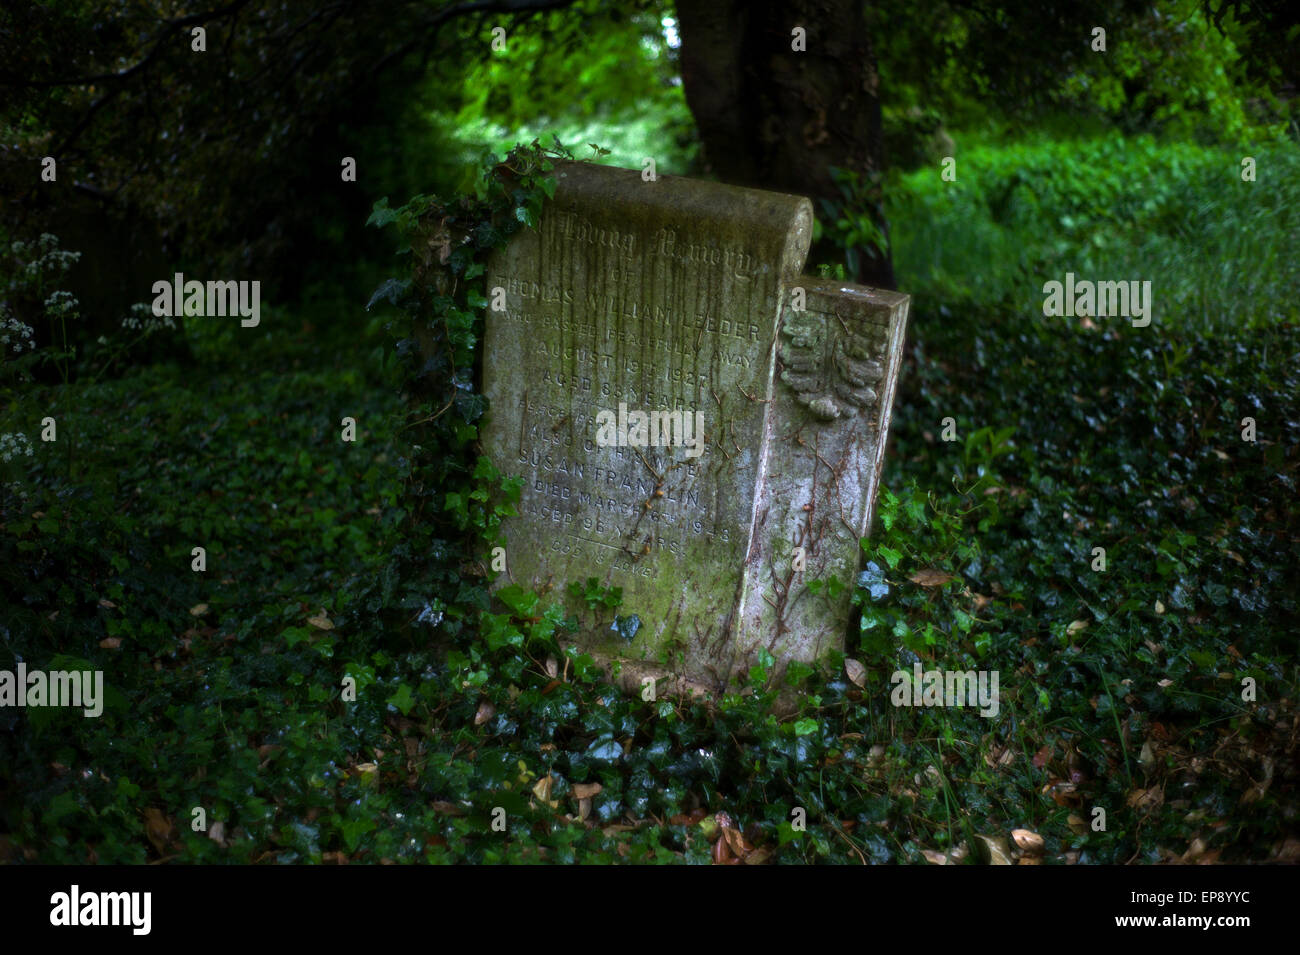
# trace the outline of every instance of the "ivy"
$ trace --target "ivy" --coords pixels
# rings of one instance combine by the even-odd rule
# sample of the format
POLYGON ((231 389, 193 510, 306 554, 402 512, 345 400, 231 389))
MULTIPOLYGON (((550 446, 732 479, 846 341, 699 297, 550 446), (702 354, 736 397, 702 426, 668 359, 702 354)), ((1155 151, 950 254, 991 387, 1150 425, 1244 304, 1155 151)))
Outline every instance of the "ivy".
POLYGON ((370 608, 381 614, 394 605, 400 609, 399 628, 441 631, 455 637, 485 614, 488 603, 484 558, 499 539, 502 520, 515 515, 521 480, 503 475, 487 457, 476 453, 479 421, 489 408, 478 369, 486 297, 483 285, 488 258, 522 228, 535 228, 543 203, 554 194, 553 162, 572 158, 558 143, 547 149, 536 141, 484 166, 473 194, 447 200, 420 194, 394 209, 385 197, 375 203, 367 224, 395 230, 411 274, 384 280, 371 296, 368 308, 384 305, 399 315, 390 323, 399 391, 407 398, 408 410, 397 431, 404 446, 401 462, 403 507, 390 526, 390 562, 381 575, 382 587, 367 587, 370 608), (440 611, 425 612, 437 595, 440 611))

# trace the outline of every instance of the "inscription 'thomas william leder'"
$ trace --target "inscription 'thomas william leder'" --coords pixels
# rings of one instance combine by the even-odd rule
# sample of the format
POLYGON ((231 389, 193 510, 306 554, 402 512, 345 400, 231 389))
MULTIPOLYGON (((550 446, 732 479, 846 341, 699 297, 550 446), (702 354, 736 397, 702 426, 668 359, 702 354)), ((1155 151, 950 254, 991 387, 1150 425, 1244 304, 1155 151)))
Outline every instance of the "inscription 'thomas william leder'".
POLYGON ((780 611, 790 594, 776 594, 764 577, 785 572, 799 527, 779 527, 765 488, 784 428, 801 421, 776 421, 772 410, 785 293, 803 265, 812 231, 812 209, 807 199, 671 177, 645 183, 637 172, 575 163, 557 167, 557 190, 535 230, 522 231, 489 263, 487 289, 504 289, 504 307, 487 313, 483 385, 492 405, 482 432, 485 449, 504 471, 525 477, 519 516, 506 525, 508 580, 541 589, 591 577, 624 589, 622 612, 638 614, 643 626, 630 644, 613 634, 586 634, 586 647, 602 658, 624 660, 624 672, 669 672, 698 684, 721 687, 764 646, 783 658, 811 659, 840 641, 846 614, 811 631, 780 611), (601 426, 622 408, 699 425, 691 444, 601 440, 601 426))

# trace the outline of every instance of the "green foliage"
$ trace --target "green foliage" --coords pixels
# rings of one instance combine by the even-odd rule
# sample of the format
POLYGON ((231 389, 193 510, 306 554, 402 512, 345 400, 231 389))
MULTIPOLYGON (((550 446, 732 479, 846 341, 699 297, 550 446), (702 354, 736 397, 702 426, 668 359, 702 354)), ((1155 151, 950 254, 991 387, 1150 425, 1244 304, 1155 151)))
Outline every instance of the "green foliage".
MULTIPOLYGON (((925 334, 927 348, 972 356, 958 373, 928 361, 901 385, 897 454, 962 480, 972 442, 945 445, 915 436, 943 416, 954 416, 963 435, 985 421, 999 431, 1014 426, 1018 441, 984 465, 983 499, 999 503, 996 523, 965 517, 962 538, 979 540, 980 556, 934 565, 961 576, 943 589, 944 601, 960 586, 971 596, 954 607, 943 603, 923 626, 897 598, 864 610, 864 646, 885 653, 890 643, 867 643, 881 627, 895 626, 904 642, 925 653, 917 634, 934 632, 947 660, 967 651, 949 642, 960 622, 975 616, 973 656, 1001 661, 1004 710, 1009 703, 1032 750, 1046 747, 1031 777, 1070 788, 1054 818, 1082 805, 1111 806, 1111 832, 1089 834, 1081 861, 1155 860, 1180 852, 1192 836, 1179 831, 1183 815, 1232 832, 1213 844, 1275 839, 1291 825, 1278 793, 1280 815, 1231 812, 1255 761, 1228 756, 1227 736, 1240 731, 1264 746, 1285 747, 1269 724, 1295 692, 1297 675, 1283 634, 1294 631, 1300 609, 1288 580, 1297 555, 1295 519, 1280 502, 1295 488, 1295 403, 1300 390, 1290 359, 1300 344, 1292 327, 1238 339, 1180 334, 1179 342, 1065 329, 1041 316, 1016 324, 980 321, 976 312, 966 324, 925 334), (1127 811, 1116 823, 1113 807, 1132 806, 1131 796, 1176 779, 1181 810, 1148 818, 1127 811), (1264 403, 1281 408, 1269 446, 1241 441, 1240 418, 1265 414, 1264 403), (1079 751, 1092 766, 1078 792, 1061 760, 1067 751, 1079 751), (1272 688, 1266 706, 1243 703, 1240 680, 1248 676, 1272 688), (1169 767, 1138 767, 1135 756, 1145 741, 1169 755, 1169 767), (1191 769, 1212 755, 1225 757, 1211 772, 1191 769), (1097 571, 1095 546, 1105 548, 1107 567, 1097 571), (943 621, 953 621, 953 634, 939 634, 943 621), (1260 520, 1277 533, 1260 534, 1260 520)), ((987 750, 992 759, 1015 739, 1009 732, 987 750)))
POLYGON ((984 0, 919 5, 898 0, 878 0, 866 12, 874 34, 891 40, 877 45, 887 155, 893 166, 910 170, 922 162, 936 163, 943 125, 965 131, 1005 123, 1017 139, 1031 126, 1059 125, 1062 132, 1097 123, 1130 134, 1149 132, 1206 143, 1234 144, 1244 139, 1271 139, 1289 128, 1295 136, 1295 101, 1283 92, 1294 83, 1295 12, 1278 3, 1209 3, 1198 0, 1154 4, 1133 0, 1048 0, 1014 9, 984 0), (1094 26, 1106 29, 1106 50, 1094 50, 1094 26))
MULTIPOLYGON (((0 739, 0 832, 46 861, 140 863, 161 853, 146 837, 148 814, 156 810, 180 825, 179 841, 166 851, 197 859, 257 860, 279 836, 274 807, 291 802, 307 815, 321 812, 322 780, 338 778, 340 722, 328 710, 343 671, 371 674, 360 685, 376 682, 376 660, 346 665, 350 640, 348 576, 374 573, 381 556, 368 512, 393 501, 393 470, 382 444, 367 442, 369 422, 378 423, 395 410, 375 374, 358 373, 349 344, 313 342, 315 369, 287 372, 286 351, 269 352, 264 375, 230 377, 216 371, 197 381, 191 371, 164 365, 119 381, 84 384, 78 446, 86 463, 71 480, 62 464, 62 442, 39 443, 0 496, 0 668, 80 666, 104 671, 106 703, 102 718, 85 719, 79 711, 2 709, 0 739), (335 415, 316 406, 323 394, 363 422, 357 445, 340 443, 335 415), (224 825, 223 847, 187 824, 195 804, 224 825), (207 573, 191 570, 191 546, 207 548, 207 573), (312 618, 337 625, 326 631, 308 622, 312 618)), ((26 389, 4 413, 1 431, 38 417, 66 387, 26 389)))
POLYGON ((76 355, 69 343, 68 329, 80 316, 78 298, 66 289, 66 275, 80 257, 80 252, 62 249, 58 237, 49 233, 43 233, 30 243, 15 239, 8 246, 0 277, 4 284, 4 298, 0 300, 0 361, 0 385, 7 393, 17 384, 30 381, 34 369, 45 364, 53 365, 61 382, 68 383, 76 355), (36 349, 35 326, 44 326, 47 347, 36 349))
POLYGON ((608 155, 611 164, 639 169, 645 157, 654 157, 661 172, 685 173, 694 160, 698 141, 678 73, 677 51, 666 42, 664 20, 673 16, 671 3, 643 2, 614 9, 606 3, 584 1, 542 16, 527 29, 507 34, 504 48, 469 65, 456 89, 447 91, 445 79, 436 80, 439 89, 428 96, 431 123, 454 148, 458 147, 465 167, 471 167, 484 148, 501 153, 516 143, 554 136, 581 157, 588 158, 588 143, 601 142, 597 155, 608 155))
POLYGON ((411 276, 384 281, 370 298, 369 308, 387 302, 405 317, 390 326, 396 335, 394 368, 411 406, 399 434, 409 445, 399 460, 405 489, 402 509, 391 517, 391 562, 363 599, 375 613, 404 612, 403 624, 455 636, 487 606, 485 583, 463 579, 461 564, 464 546, 486 549, 497 543, 502 518, 514 515, 520 485, 473 451, 478 422, 488 404, 476 387, 477 347, 482 338, 483 280, 487 256, 520 228, 531 227, 555 184, 548 176, 554 158, 565 154, 534 145, 513 150, 505 160, 487 167, 475 195, 448 202, 420 195, 394 210, 384 198, 376 203, 368 223, 377 227, 396 226, 411 264, 411 276))
POLYGON ((585 601, 588 608, 594 610, 600 607, 613 608, 619 606, 622 600, 622 588, 616 587, 605 587, 600 584, 598 578, 592 577, 581 583, 577 581, 570 582, 567 589, 571 596, 585 601))
POLYGON ((881 177, 874 173, 867 181, 851 170, 836 169, 831 171, 842 196, 836 200, 821 200, 821 214, 815 225, 815 238, 825 237, 844 253, 848 274, 858 274, 862 256, 877 258, 888 257, 889 240, 882 227, 883 220, 881 177))
POLYGON ((1147 136, 1129 140, 1113 135, 1104 139, 1047 141, 970 147, 959 154, 956 182, 943 182, 936 167, 901 176, 886 190, 900 284, 927 301, 942 301, 949 310, 980 302, 1000 302, 1018 310, 1043 304, 1042 284, 1073 272, 1077 279, 1150 280, 1153 286, 1152 324, 1205 329, 1252 326, 1297 320, 1300 276, 1291 251, 1291 237, 1300 229, 1300 157, 1289 147, 1262 144, 1248 151, 1257 163, 1257 182, 1242 181, 1242 151, 1158 143, 1147 136))
POLYGON ((1172 137, 1229 145, 1254 138, 1261 133, 1271 139, 1286 131, 1285 109, 1269 93, 1267 87, 1251 84, 1245 76, 1245 63, 1230 34, 1212 28, 1200 0, 1180 0, 1171 4, 1151 7, 1135 22, 1111 38, 1105 54, 1084 60, 1056 94, 1058 104, 1074 113, 1095 113, 1126 132, 1158 131, 1172 137))
MULTIPOLYGON (((638 610, 592 579, 541 594, 505 585, 489 600, 487 561, 519 487, 477 453, 476 424, 486 407, 475 385, 483 312, 482 258, 542 207, 549 155, 534 147, 493 165, 472 198, 377 206, 374 218, 402 230, 411 271, 378 287, 371 312, 393 317, 388 348, 375 322, 329 338, 304 329, 194 370, 165 364, 115 381, 85 383, 77 476, 68 475, 57 443, 10 462, 0 500, 0 665, 103 668, 108 699, 99 721, 61 710, 0 710, 0 853, 35 862, 708 862, 710 814, 725 810, 775 862, 912 862, 1021 825, 1045 836, 1048 862, 1156 861, 1181 854, 1197 837, 1227 860, 1261 860, 1295 829, 1294 656, 1300 531, 1294 510, 1300 441, 1300 336, 1286 324, 1161 336, 1126 328, 1081 330, 1042 317, 1037 301, 1012 307, 968 294, 960 308, 914 313, 875 525, 855 591, 859 634, 831 670, 808 667, 759 655, 745 689, 708 706, 684 697, 627 695, 565 637, 582 624, 635 633, 638 610), (1000 672, 1000 711, 892 706, 892 675, 916 666, 1000 672), (1072 817, 1106 806, 1109 831, 1080 830, 1072 817), (338 440, 342 414, 358 420, 356 443, 338 440), (600 783, 585 820, 575 788, 600 783), (190 570, 194 544, 208 548, 207 572, 190 570), (1241 441, 1244 416, 1260 422, 1257 444, 1241 441), (189 827, 193 806, 207 809, 208 831, 189 827), (1258 702, 1241 699, 1241 678, 1257 680, 1258 702), (945 416, 956 420, 957 441, 937 437, 945 416), (789 709, 773 705, 790 686, 803 688, 789 709), (1141 808, 1152 791, 1168 800, 1158 812, 1141 808), (491 828, 495 809, 507 810, 506 832, 491 828), (1093 570, 1096 546, 1106 548, 1107 569, 1093 570)), ((15 390, 0 413, 0 434, 24 431, 67 395, 58 384, 15 390)), ((1066 182, 1052 202, 1068 207, 1075 187, 1066 182)))

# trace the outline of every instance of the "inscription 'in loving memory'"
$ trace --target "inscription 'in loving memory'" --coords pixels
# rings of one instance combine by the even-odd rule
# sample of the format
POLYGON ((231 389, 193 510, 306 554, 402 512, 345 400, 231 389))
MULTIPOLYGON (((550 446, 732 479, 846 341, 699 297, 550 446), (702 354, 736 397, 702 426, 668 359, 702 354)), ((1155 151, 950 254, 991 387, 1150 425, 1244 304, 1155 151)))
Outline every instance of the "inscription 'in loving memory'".
MULTIPOLYGON (((665 455, 614 448, 617 466, 609 467, 546 453, 546 444, 573 447, 580 433, 584 459, 599 449, 590 426, 614 404, 700 415, 707 404, 711 376, 671 362, 671 355, 697 354, 703 336, 719 341, 731 338, 756 346, 759 340, 758 324, 717 318, 703 304, 700 312, 675 323, 673 306, 588 290, 584 297, 567 288, 515 278, 506 281, 507 303, 514 297, 521 306, 504 308, 506 322, 560 331, 590 343, 587 347, 543 340, 534 367, 538 389, 526 387, 521 398, 525 430, 515 463, 524 469, 534 494, 546 500, 525 502, 521 513, 563 527, 568 539, 551 541, 552 552, 573 558, 588 554, 594 565, 646 577, 654 572, 644 557, 661 552, 678 561, 687 553, 686 541, 691 535, 731 541, 732 527, 717 527, 694 484, 698 471, 692 466, 682 471, 683 483, 665 480, 664 471, 684 469, 681 461, 672 464, 665 455), (546 306, 570 306, 581 300, 591 321, 567 321, 546 306), (537 390, 561 400, 555 405, 535 405, 529 398, 537 390), (637 319, 647 319, 663 332, 647 334, 637 319), (631 355, 644 354, 647 347, 661 355, 650 362, 631 355)), ((696 249, 670 259, 679 267, 700 259, 752 264, 754 256, 744 251, 696 249)), ((757 351, 720 348, 716 356, 723 367, 752 368, 760 357, 757 351)), ((573 237, 606 235, 566 216, 573 237)), ((629 256, 635 245, 626 236, 607 239, 629 256)), ((691 458, 707 452, 707 441, 687 451, 691 458)), ((619 281, 618 270, 607 270, 606 281, 619 281)))
POLYGON ((761 358, 759 323, 722 318, 707 297, 686 304, 638 297, 646 272, 658 265, 678 272, 696 265, 719 266, 740 282, 769 269, 751 250, 679 241, 676 230, 661 229, 640 249, 635 233, 602 227, 572 212, 553 217, 554 237, 562 245, 588 245, 611 251, 616 258, 604 260, 599 282, 581 288, 514 275, 505 277, 502 316, 508 323, 545 332, 540 340, 532 378, 521 395, 523 431, 516 458, 536 499, 523 502, 522 515, 563 528, 566 539, 552 539, 550 551, 572 558, 588 552, 594 566, 650 577, 653 567, 641 559, 661 553, 680 561, 691 536, 732 540, 733 527, 718 526, 694 485, 699 471, 661 455, 614 448, 614 467, 549 453, 546 445, 559 445, 571 451, 579 441, 583 460, 599 449, 590 426, 614 404, 698 415, 707 404, 711 375, 686 366, 681 359, 697 354, 706 335, 715 342, 719 365, 751 370, 761 358), (539 392, 556 404, 535 404, 531 399, 539 392), (666 479, 667 470, 681 471, 682 482, 666 479))

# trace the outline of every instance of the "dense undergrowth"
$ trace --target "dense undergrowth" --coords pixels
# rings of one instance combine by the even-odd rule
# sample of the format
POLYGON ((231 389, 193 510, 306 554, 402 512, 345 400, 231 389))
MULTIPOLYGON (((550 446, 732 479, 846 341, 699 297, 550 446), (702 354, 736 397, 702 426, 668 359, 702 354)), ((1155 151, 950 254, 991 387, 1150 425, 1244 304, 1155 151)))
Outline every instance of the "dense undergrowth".
POLYGON ((1143 280, 1152 282, 1153 320, 1173 329, 1217 329, 1229 334, 1261 324, 1300 321, 1300 268, 1295 259, 1300 233, 1300 156, 1293 142, 1266 142, 1234 149, 1157 141, 1153 137, 1111 134, 1080 139, 1029 139, 1000 144, 962 136, 954 150, 956 182, 943 181, 937 164, 899 177, 887 192, 889 220, 894 224, 895 259, 902 286, 954 306, 995 302, 1024 314, 1043 301, 1042 284, 1071 272, 1080 280, 1143 280))
MULTIPOLYGON (((562 647, 566 628, 636 611, 608 593, 486 596, 485 540, 509 505, 509 482, 473 455, 474 423, 483 410, 464 371, 478 339, 472 290, 418 300, 399 282, 381 296, 443 324, 445 366, 410 363, 411 345, 392 347, 359 310, 352 327, 316 330, 288 315, 234 332, 238 345, 195 366, 150 366, 113 381, 10 390, 0 432, 27 434, 34 454, 5 461, 0 537, 0 666, 103 668, 109 701, 98 720, 73 711, 0 708, 0 858, 45 862, 250 861, 709 861, 713 813, 728 812, 760 860, 914 862, 946 856, 997 861, 1016 827, 1043 835, 1047 863, 1276 858, 1295 853, 1299 522, 1294 505, 1300 457, 1300 334, 1292 312, 1257 311, 1197 328, 1168 316, 1141 330, 1118 318, 1080 323, 1042 317, 1038 284, 1025 280, 1017 294, 939 298, 919 280, 876 532, 865 546, 862 635, 848 656, 813 676, 801 712, 775 717, 768 673, 757 667, 750 690, 709 707, 671 698, 646 703, 610 688, 587 657, 562 647), (889 675, 914 665, 1000 672, 1000 711, 891 706, 889 675), (394 366, 425 377, 423 415, 390 387, 394 366), (45 415, 61 420, 59 442, 37 439, 45 415), (357 441, 340 440, 343 417, 357 420, 357 441), (192 547, 207 548, 206 571, 192 570, 192 547), (1256 441, 1242 440, 1245 417, 1257 422, 1256 441)), ((506 188, 458 212, 504 225, 532 197, 506 188)), ((476 257, 503 236, 484 234, 455 266, 472 287, 476 257)))

